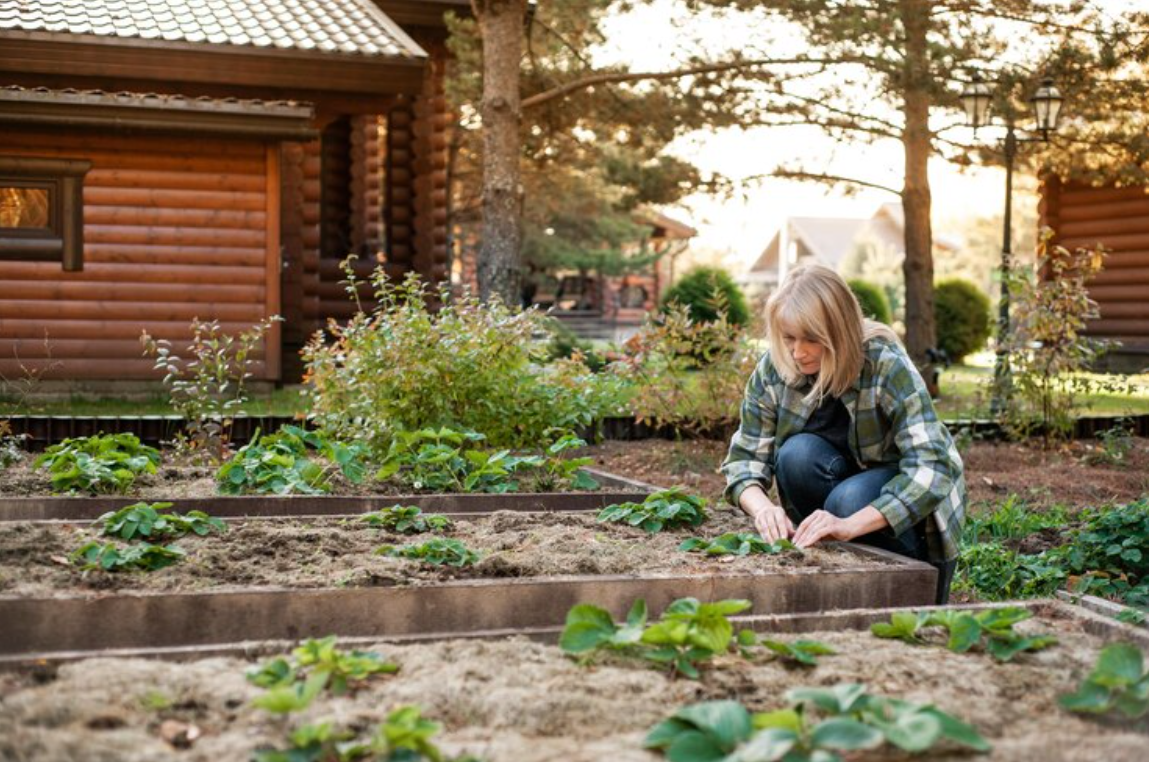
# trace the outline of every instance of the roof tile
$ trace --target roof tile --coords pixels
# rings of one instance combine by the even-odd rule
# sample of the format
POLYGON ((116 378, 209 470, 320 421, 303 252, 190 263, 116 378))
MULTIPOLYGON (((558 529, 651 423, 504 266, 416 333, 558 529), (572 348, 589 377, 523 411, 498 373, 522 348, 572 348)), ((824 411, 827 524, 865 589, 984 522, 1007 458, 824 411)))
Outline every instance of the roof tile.
POLYGON ((367 57, 421 58, 426 54, 370 0, 36 0, 0 0, 0 30, 40 31, 125 38, 161 39, 174 42, 279 48, 306 51, 315 50, 367 57))

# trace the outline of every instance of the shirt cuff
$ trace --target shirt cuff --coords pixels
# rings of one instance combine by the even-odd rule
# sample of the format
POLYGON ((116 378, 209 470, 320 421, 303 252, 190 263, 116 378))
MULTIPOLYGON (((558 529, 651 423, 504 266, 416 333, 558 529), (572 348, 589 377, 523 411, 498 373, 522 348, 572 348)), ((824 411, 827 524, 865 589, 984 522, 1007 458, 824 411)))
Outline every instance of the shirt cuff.
POLYGON ((726 489, 726 496, 729 503, 736 508, 740 508, 740 498, 743 492, 749 487, 753 485, 759 485, 765 493, 767 488, 762 480, 750 478, 741 480, 730 485, 726 489))
POLYGON ((892 531, 895 536, 899 535, 911 528, 915 524, 913 515, 904 503, 894 495, 884 494, 871 503, 872 507, 879 511, 889 524, 892 531))

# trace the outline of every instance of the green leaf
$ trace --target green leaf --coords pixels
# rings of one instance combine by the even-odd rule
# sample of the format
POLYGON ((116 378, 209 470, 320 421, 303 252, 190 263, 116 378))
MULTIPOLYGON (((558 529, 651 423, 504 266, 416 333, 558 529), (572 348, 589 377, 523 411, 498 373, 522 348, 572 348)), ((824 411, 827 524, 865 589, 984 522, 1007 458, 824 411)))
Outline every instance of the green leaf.
POLYGON ((843 718, 831 718, 818 724, 811 733, 811 744, 817 747, 845 751, 877 748, 884 740, 883 734, 876 729, 855 720, 843 718))
POLYGON ((644 747, 660 749, 668 747, 682 733, 694 729, 691 724, 675 717, 671 717, 661 722, 650 731, 644 741, 644 747))
POLYGON ((1095 683, 1109 687, 1122 687, 1134 684, 1142 678, 1144 670, 1144 659, 1141 650, 1132 644, 1124 643, 1118 643, 1107 646, 1102 650, 1095 668, 1090 678, 1095 683))
POLYGON ((676 712, 674 717, 690 723, 714 740, 716 744, 727 752, 731 751, 740 743, 749 738, 752 732, 751 717, 743 705, 735 701, 724 700, 703 702, 685 707, 676 712))
POLYGON ((722 748, 713 738, 697 730, 688 730, 679 734, 665 752, 669 762, 720 762, 730 750, 722 748))
POLYGON ((779 728, 769 728, 757 734, 745 745, 738 750, 734 758, 739 762, 774 762, 785 759, 795 759, 800 762, 804 757, 792 757, 786 756, 800 743, 800 736, 796 730, 778 727, 779 728))
POLYGON ((603 609, 589 604, 581 604, 575 606, 568 612, 564 629, 560 638, 560 646, 566 653, 580 653, 591 650, 610 640, 617 629, 609 613, 603 609))
POLYGON ((949 650, 959 653, 965 653, 980 641, 982 633, 981 624, 970 614, 963 613, 955 618, 950 628, 950 636, 947 646, 949 650))
POLYGON ((788 708, 766 713, 757 713, 752 716, 752 726, 756 729, 762 730, 767 729, 778 729, 789 730, 795 733, 801 732, 802 726, 801 716, 796 710, 788 708))
POLYGON ((1085 713, 1103 713, 1111 707, 1111 690, 1107 687, 1085 679, 1074 693, 1062 695, 1059 699, 1059 704, 1069 711, 1085 713))
POLYGON ((974 727, 935 707, 928 706, 921 709, 921 713, 931 716, 939 722, 944 737, 952 741, 980 752, 989 752, 992 748, 991 744, 980 735, 974 727))

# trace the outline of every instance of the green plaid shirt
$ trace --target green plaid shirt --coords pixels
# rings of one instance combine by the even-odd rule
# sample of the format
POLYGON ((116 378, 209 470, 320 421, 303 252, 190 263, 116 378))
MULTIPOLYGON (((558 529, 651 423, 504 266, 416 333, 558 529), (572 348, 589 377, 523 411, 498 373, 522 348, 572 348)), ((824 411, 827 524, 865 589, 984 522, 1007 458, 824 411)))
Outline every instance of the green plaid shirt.
MULTIPOLYGON (((896 535, 924 520, 930 561, 934 563, 956 559, 966 500, 963 464, 948 430, 939 420, 923 379, 902 347, 880 337, 866 343, 864 364, 858 381, 840 397, 853 420, 848 439, 851 454, 861 467, 896 466, 900 473, 886 484, 873 505, 886 519, 896 535)), ((741 425, 733 437, 722 470, 727 480, 726 499, 736 506, 743 490, 755 482, 767 491, 773 481, 776 452, 789 437, 801 433, 816 404, 803 399, 810 389, 809 381, 797 387, 787 385, 766 353, 750 378, 741 408, 741 425)))

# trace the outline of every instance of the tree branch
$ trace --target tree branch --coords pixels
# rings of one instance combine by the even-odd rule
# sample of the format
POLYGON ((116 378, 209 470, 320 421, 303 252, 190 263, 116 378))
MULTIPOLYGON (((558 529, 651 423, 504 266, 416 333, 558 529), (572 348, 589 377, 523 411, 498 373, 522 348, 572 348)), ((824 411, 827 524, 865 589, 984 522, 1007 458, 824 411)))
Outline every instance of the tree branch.
POLYGON ((846 183, 875 189, 887 192, 899 197, 903 196, 901 191, 879 184, 859 179, 823 173, 813 173, 796 170, 777 169, 773 172, 761 175, 755 175, 744 178, 744 181, 754 181, 773 177, 777 178, 830 183, 846 183))

